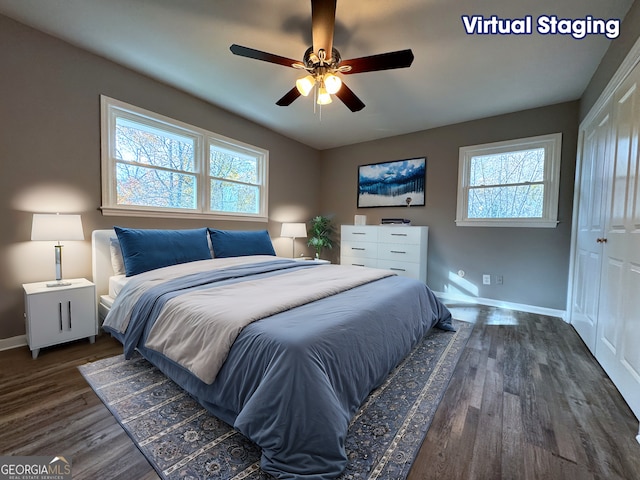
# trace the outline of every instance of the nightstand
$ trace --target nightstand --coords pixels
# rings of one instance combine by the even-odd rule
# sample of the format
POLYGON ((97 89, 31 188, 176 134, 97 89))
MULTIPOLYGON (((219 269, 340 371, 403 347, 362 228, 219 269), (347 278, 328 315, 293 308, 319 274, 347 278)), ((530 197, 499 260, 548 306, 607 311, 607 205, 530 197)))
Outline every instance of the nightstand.
POLYGON ((294 260, 299 261, 303 261, 314 262, 320 264, 328 264, 332 263, 328 260, 321 259, 317 259, 310 257, 296 257, 298 258, 294 258, 294 260))
POLYGON ((40 348, 88 337, 93 344, 98 331, 96 308, 95 284, 85 279, 80 279, 64 279, 71 285, 54 287, 47 287, 47 282, 42 282, 23 284, 25 296, 25 312, 27 341, 35 360, 38 356, 40 348))

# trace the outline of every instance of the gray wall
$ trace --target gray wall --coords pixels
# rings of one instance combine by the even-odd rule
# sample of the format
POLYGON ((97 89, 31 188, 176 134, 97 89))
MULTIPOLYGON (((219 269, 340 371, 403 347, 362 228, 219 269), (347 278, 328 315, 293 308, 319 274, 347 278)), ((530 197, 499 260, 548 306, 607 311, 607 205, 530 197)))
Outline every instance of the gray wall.
POLYGON ((336 225, 352 224, 355 213, 367 215, 369 224, 376 224, 384 217, 403 217, 411 219, 413 225, 429 225, 428 284, 434 291, 459 291, 467 295, 555 309, 564 310, 568 275, 572 206, 578 123, 578 101, 504 115, 325 151, 321 152, 322 190, 321 209, 323 213, 334 216, 336 225), (509 228, 459 227, 455 226, 459 147, 551 133, 563 132, 558 228, 509 228), (357 165, 416 157, 427 156, 427 180, 426 207, 356 209, 357 165), (482 285, 482 274, 503 275, 504 285, 482 285), (456 274, 461 268, 466 274, 462 281, 456 274))
MULTIPOLYGON (((91 277, 90 236, 92 230, 117 225, 153 228, 192 228, 213 224, 221 228, 250 229, 266 228, 264 223, 246 222, 209 222, 198 220, 103 217, 98 210, 101 202, 99 94, 104 94, 134 105, 270 150, 270 221, 267 225, 278 253, 290 255, 291 239, 278 238, 282 221, 305 221, 317 214, 319 192, 316 180, 319 174, 319 153, 315 150, 179 91, 8 19, 0 15, 0 66, 0 214, 0 339, 24 334, 22 284, 54 278, 53 242, 30 242, 32 212, 81 213, 86 242, 66 242, 63 265, 65 278, 91 277)), ((301 240, 296 251, 301 252, 306 249, 301 240)))

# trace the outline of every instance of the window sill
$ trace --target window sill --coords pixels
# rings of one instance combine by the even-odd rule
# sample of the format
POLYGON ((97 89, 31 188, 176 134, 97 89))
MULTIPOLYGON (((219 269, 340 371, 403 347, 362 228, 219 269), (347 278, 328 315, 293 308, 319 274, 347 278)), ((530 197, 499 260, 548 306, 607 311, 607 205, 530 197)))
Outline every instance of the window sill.
POLYGON ((99 208, 104 216, 138 217, 161 218, 179 218, 183 219, 187 218, 215 220, 248 221, 253 222, 268 222, 268 216, 254 215, 228 214, 195 212, 191 211, 177 210, 159 211, 140 208, 103 207, 99 208))
POLYGON ((529 228, 556 228, 559 222, 554 220, 539 220, 541 219, 529 220, 520 219, 495 221, 488 219, 479 219, 477 220, 456 220, 456 226, 469 227, 506 227, 529 228))

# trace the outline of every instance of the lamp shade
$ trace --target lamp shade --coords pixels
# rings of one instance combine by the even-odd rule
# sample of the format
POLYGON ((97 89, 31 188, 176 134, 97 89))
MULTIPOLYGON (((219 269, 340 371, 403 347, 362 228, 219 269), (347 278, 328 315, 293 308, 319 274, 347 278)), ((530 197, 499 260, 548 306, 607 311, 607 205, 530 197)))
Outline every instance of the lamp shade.
POLYGON ((307 232, 305 223, 282 223, 281 237, 298 238, 307 238, 307 232))
POLYGON ((296 81, 296 85, 298 92, 304 96, 308 96, 315 84, 315 78, 310 75, 296 81))
POLYGON ((317 100, 316 103, 320 105, 326 105, 332 103, 332 99, 330 94, 329 94, 324 86, 321 86, 318 90, 317 100))
POLYGON ((324 76, 323 81, 327 92, 330 94, 336 94, 340 90, 342 83, 341 79, 337 76, 333 74, 329 73, 324 76))
POLYGON ((32 225, 31 240, 51 241, 78 240, 84 240, 82 224, 80 215, 72 214, 34 214, 32 225))

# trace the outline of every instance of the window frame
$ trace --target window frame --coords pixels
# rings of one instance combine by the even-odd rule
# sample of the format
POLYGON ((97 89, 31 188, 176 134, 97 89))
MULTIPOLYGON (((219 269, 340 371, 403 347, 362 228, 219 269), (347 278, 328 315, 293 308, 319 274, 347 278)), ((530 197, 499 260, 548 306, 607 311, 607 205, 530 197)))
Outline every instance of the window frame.
POLYGON ((199 218, 217 220, 268 221, 268 169, 269 151, 264 149, 227 137, 106 96, 101 94, 101 174, 102 204, 100 208, 104 216, 121 216, 179 218, 199 218), (119 160, 115 154, 115 143, 116 121, 119 117, 176 135, 192 138, 194 142, 194 175, 197 181, 196 209, 127 205, 117 204, 117 188, 116 167, 119 160), (210 199, 210 180, 215 177, 210 176, 210 147, 223 144, 226 150, 237 151, 239 155, 255 158, 257 162, 257 186, 259 190, 259 198, 258 213, 224 212, 211 210, 210 199))
POLYGON ((456 226, 511 227, 555 228, 557 224, 561 156, 562 140, 562 133, 551 134, 483 144, 470 146, 460 147, 459 154, 458 186, 457 195, 456 226), (468 217, 468 208, 471 168, 471 161, 474 157, 543 148, 545 152, 544 157, 544 177, 542 183, 544 187, 543 206, 543 217, 473 218, 468 217))

